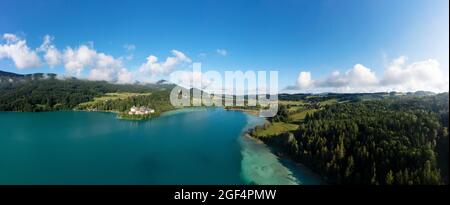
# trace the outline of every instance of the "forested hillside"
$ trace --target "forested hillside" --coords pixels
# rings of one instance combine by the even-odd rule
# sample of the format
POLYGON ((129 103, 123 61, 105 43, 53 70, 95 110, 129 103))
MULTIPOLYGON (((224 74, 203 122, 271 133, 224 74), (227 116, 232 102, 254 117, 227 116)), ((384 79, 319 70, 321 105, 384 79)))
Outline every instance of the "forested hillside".
MULTIPOLYGON (((295 123, 299 125, 297 130, 260 138, 264 141, 276 146, 296 160, 306 165, 325 178, 327 182, 339 184, 437 184, 448 183, 448 137, 449 97, 448 93, 425 97, 403 97, 344 103, 337 103, 325 106, 312 114, 307 113, 303 121, 295 123)), ((286 109, 282 108, 273 120, 283 122, 288 120, 286 109)))
MULTIPOLYGON (((72 109, 81 103, 88 102, 107 93, 122 92, 140 93, 167 92, 167 98, 162 99, 168 101, 169 92, 173 85, 167 84, 148 84, 144 85, 136 84, 113 84, 102 81, 96 81, 80 80, 72 78, 68 79, 59 79, 54 75, 41 74, 19 75, 14 75, 9 72, 4 75, 0 76, 0 111, 24 111, 33 112, 42 111, 63 110, 72 109)), ((148 100, 156 100, 160 101, 161 99, 153 99, 162 94, 156 94, 151 99, 145 98, 148 100)))

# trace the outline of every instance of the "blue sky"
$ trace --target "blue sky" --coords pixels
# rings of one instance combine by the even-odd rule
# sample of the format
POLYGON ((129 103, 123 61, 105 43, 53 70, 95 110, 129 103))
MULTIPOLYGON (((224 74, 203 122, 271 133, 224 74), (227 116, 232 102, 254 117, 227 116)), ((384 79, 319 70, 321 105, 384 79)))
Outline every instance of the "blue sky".
MULTIPOLYGON (((435 81, 436 75, 430 74, 425 80, 417 79, 421 72, 440 71, 439 76, 448 75, 449 65, 449 0, 345 0, 303 1, 297 0, 277 1, 273 0, 253 1, 230 0, 202 1, 173 0, 169 1, 55 1, 51 0, 43 1, 0 0, 0 34, 10 33, 23 40, 32 51, 41 46, 46 35, 53 37, 52 45, 62 53, 69 47, 76 51, 82 45, 88 45, 90 50, 120 59, 122 66, 131 72, 138 70, 147 60, 150 55, 156 56, 160 62, 173 55, 172 50, 179 51, 191 60, 176 65, 173 70, 193 62, 201 62, 204 70, 279 70, 279 87, 302 91, 371 91, 381 89, 402 90, 426 89, 440 91, 448 90, 448 78, 437 80, 442 81, 439 85, 428 86, 427 81, 435 81), (404 75, 387 75, 386 70, 396 65, 404 75), (359 82, 357 78, 365 77, 370 78, 376 75, 376 79, 359 82), (127 50, 123 45, 133 45, 131 49, 127 50)), ((65 60, 51 68, 44 60, 45 51, 36 52, 42 63, 37 66, 17 67, 10 53, 4 51, 3 58, 0 51, 0 69, 19 73, 46 72, 67 73, 65 60)), ((82 76, 89 75, 89 70, 83 67, 82 76)), ((0 45, 7 46, 6 39, 1 39, 0 45)))

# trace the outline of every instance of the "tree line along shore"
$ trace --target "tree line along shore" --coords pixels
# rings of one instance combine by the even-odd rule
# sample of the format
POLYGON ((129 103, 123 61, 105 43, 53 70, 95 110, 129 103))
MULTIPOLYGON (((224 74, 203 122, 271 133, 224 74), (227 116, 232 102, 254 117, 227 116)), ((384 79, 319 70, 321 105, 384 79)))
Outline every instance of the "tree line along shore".
MULTIPOLYGON (((250 130, 249 134, 310 168, 330 184, 378 184, 382 185, 399 184, 448 184, 448 141, 449 93, 436 94, 422 91, 411 93, 402 93, 392 92, 388 93, 324 94, 279 94, 279 109, 277 115, 268 119, 268 123, 250 130)), ((175 85, 166 83, 121 85, 108 83, 103 81, 90 81, 71 78, 61 80, 54 75, 35 74, 31 75, 9 75, 0 75, 0 111, 34 112, 66 110, 82 110, 116 112, 119 118, 130 120, 143 120, 158 116, 162 113, 176 108, 170 104, 169 93, 175 85), (152 115, 132 115, 128 113, 133 106, 154 109, 152 115)), ((239 110, 255 115, 260 107, 231 107, 224 107, 230 110, 239 110)))

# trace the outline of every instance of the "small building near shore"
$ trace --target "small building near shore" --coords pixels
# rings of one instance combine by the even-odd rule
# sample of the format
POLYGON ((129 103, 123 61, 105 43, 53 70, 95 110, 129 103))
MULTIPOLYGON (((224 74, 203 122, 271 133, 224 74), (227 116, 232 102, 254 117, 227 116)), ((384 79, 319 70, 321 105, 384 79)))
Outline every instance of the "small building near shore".
POLYGON ((133 106, 128 113, 130 115, 147 115, 155 112, 155 110, 147 107, 145 106, 138 107, 134 106, 133 106))

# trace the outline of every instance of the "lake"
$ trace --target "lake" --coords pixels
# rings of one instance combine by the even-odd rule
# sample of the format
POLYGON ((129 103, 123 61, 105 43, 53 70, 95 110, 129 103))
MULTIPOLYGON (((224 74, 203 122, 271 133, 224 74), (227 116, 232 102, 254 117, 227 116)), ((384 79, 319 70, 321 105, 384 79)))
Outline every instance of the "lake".
POLYGON ((86 112, 55 112, 33 113, 0 112, 0 184, 320 184, 319 180, 308 170, 295 165, 287 159, 280 159, 270 152, 267 146, 253 139, 242 136, 244 130, 264 122, 264 119, 253 116, 237 111, 229 111, 218 109, 183 109, 169 112, 160 117, 146 121, 131 121, 119 120, 114 113, 86 112))

